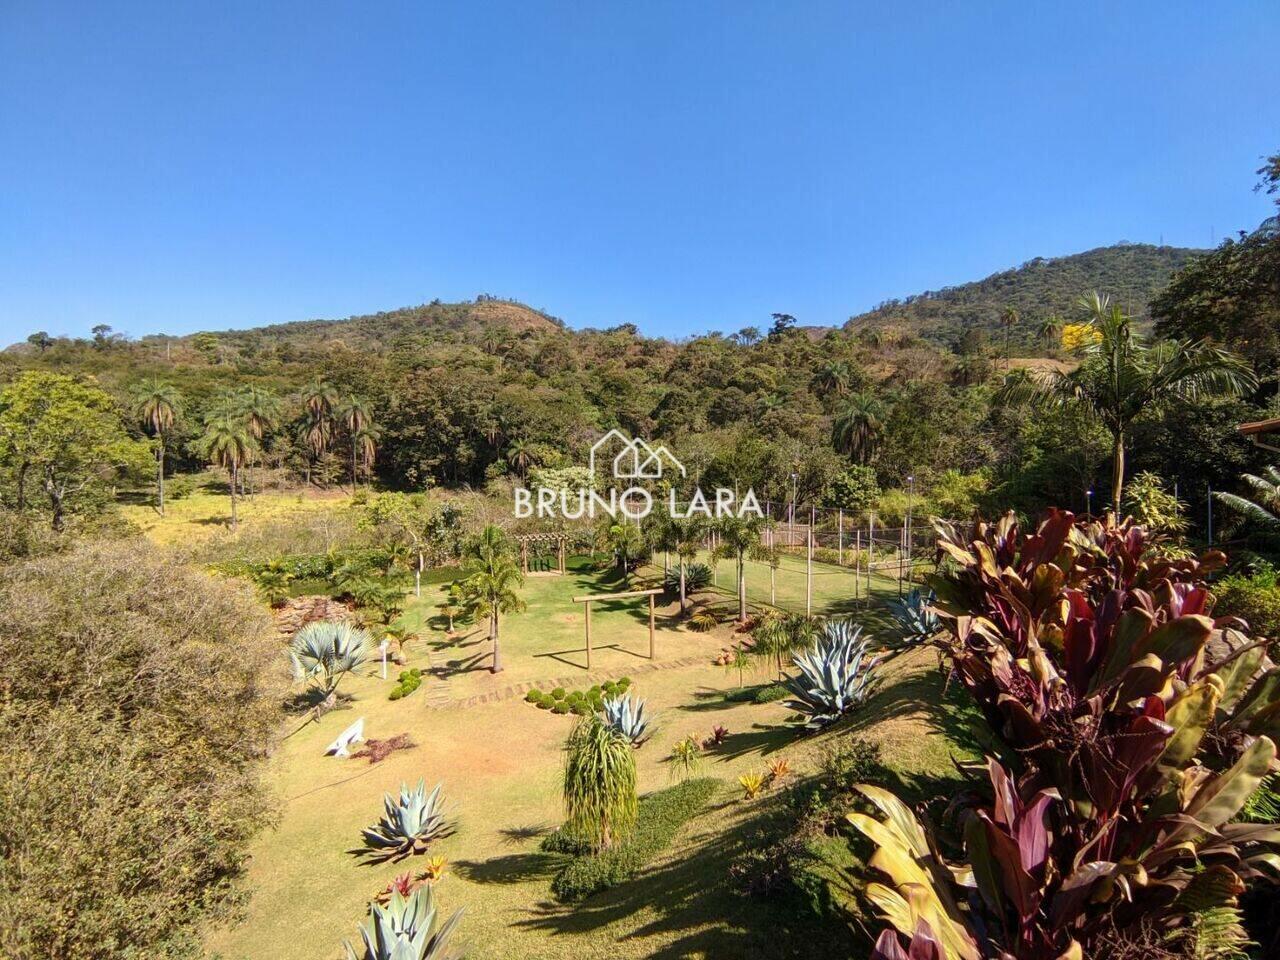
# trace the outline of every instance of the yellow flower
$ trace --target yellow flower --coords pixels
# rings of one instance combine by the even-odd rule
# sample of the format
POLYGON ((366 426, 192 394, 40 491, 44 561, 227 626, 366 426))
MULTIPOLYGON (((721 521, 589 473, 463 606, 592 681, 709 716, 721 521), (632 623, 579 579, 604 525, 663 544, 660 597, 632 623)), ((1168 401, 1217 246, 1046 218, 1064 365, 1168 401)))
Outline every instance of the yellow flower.
POLYGON ((1102 333, 1092 324, 1086 323, 1078 324, 1064 324, 1062 331, 1062 344, 1065 349, 1072 351, 1080 349, 1086 346, 1098 343, 1102 338, 1102 333))

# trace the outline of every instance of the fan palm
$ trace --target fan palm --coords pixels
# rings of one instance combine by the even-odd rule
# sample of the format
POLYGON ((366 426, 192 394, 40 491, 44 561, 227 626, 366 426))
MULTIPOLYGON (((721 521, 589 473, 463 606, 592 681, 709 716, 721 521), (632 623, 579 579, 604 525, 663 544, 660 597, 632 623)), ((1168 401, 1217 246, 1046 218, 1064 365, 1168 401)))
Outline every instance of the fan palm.
POLYGON ((871 462, 883 431, 883 406, 872 396, 864 392, 850 395, 833 423, 833 439, 838 450, 864 465, 871 462))
MULTIPOLYGON (((234 403, 250 434, 259 448, 267 434, 274 429, 279 415, 279 401, 274 394, 259 387, 250 385, 235 393, 234 403)), ((252 482, 249 489, 252 493, 252 482)))
POLYGON ((318 621, 307 625, 296 633, 290 645, 290 657, 296 678, 315 684, 326 701, 335 693, 339 682, 346 673, 357 669, 367 661, 371 639, 367 632, 346 622, 318 621))
POLYGON ((493 656, 491 670, 494 674, 502 670, 499 641, 499 614, 521 611, 525 605, 516 591, 525 582, 515 558, 511 541, 501 529, 490 524, 469 544, 464 561, 462 588, 470 605, 478 615, 488 617, 493 656))
POLYGON ((1011 329, 1020 322, 1021 318, 1019 311, 1014 306, 1007 306, 1001 311, 1000 322, 1005 332, 1006 369, 1009 367, 1011 358, 1010 345, 1011 329))
POLYGON ((179 398, 175 389, 168 383, 155 378, 142 381, 135 391, 135 413, 143 428, 156 442, 157 477, 157 508, 160 515, 164 516, 164 466, 166 450, 166 436, 173 428, 179 414, 179 398))
POLYGON ((823 366, 818 372, 815 378, 815 384, 821 394, 843 396, 848 392, 852 378, 852 373, 849 364, 843 361, 833 361, 823 366))
POLYGON ((583 718, 576 724, 567 741, 563 788, 566 816, 565 831, 568 836, 587 842, 594 851, 606 850, 630 833, 636 821, 637 805, 635 759, 627 737, 612 728, 595 714, 583 718))
POLYGON ((231 527, 234 531, 238 526, 237 501, 237 484, 241 466, 248 460, 254 445, 249 429, 241 419, 226 414, 215 418, 208 423, 201 441, 202 452, 209 461, 227 470, 230 478, 231 516, 231 527))
POLYGON ((1154 405, 1175 400, 1193 400, 1206 395, 1240 395, 1256 387, 1256 379, 1246 363, 1233 354, 1202 341, 1148 341, 1133 331, 1130 318, 1105 297, 1096 294, 1080 302, 1089 314, 1081 366, 1069 373, 1017 371, 1008 377, 999 397, 1005 402, 1033 402, 1081 408, 1097 420, 1111 434, 1113 459, 1111 511, 1114 519, 1122 501, 1125 473, 1125 443, 1133 422, 1154 405))

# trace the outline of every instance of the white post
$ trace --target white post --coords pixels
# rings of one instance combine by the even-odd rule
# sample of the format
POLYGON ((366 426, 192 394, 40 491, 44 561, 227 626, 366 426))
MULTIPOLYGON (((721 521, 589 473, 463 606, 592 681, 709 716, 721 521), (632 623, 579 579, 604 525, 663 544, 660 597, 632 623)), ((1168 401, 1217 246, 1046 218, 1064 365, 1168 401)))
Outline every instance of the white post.
POLYGON ((855 571, 854 594, 854 600, 858 600, 858 595, 861 576, 861 555, 862 551, 861 544, 861 532, 859 527, 856 531, 855 544, 855 571))
POLYGON ((388 641, 385 637, 380 643, 381 665, 381 678, 386 680, 387 670, 386 666, 387 662, 387 657, 388 641))
POLYGON ((421 595, 420 579, 423 567, 423 554, 419 550, 417 567, 415 571, 415 597, 420 599, 421 595))
POLYGON ((806 600, 806 616, 812 616, 812 589, 813 567, 813 533, 812 516, 811 518, 807 546, 806 600))
POLYGON ((838 512, 838 564, 843 566, 843 510, 841 507, 838 512))

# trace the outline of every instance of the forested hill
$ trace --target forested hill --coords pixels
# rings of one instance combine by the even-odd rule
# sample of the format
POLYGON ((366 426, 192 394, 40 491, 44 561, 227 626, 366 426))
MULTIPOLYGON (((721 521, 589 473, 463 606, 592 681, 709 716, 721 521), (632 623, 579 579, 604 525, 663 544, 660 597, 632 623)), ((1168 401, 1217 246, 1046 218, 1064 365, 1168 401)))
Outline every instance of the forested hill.
POLYGON ((897 328, 944 344, 957 345, 967 330, 977 329, 993 337, 1004 338, 1001 316, 1007 307, 1014 307, 1021 317, 1010 332, 1012 342, 1023 348, 1036 344, 1044 321, 1053 315, 1071 321, 1077 312, 1076 300, 1084 293, 1095 291, 1109 295, 1129 313, 1146 320, 1149 300, 1165 286, 1172 274, 1193 258, 1208 251, 1186 248, 1124 243, 1057 258, 1039 258, 980 280, 887 302, 866 313, 849 318, 846 329, 897 328))
POLYGON ((437 300, 428 304, 336 320, 315 320, 292 322, 251 329, 220 332, 217 338, 224 344, 241 349, 286 344, 303 348, 337 340, 350 349, 365 349, 391 345, 424 336, 446 340, 452 337, 473 342, 481 340, 486 330, 498 329, 513 335, 549 332, 564 328, 563 322, 544 312, 514 301, 481 294, 473 301, 446 304, 437 300))

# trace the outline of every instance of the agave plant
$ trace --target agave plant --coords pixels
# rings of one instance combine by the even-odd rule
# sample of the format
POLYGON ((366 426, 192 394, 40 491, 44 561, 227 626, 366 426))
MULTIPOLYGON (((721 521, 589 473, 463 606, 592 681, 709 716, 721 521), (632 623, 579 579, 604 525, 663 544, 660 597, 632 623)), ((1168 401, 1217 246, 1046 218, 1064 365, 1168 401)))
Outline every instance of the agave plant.
POLYGON ((887 602, 891 615, 903 630, 903 639, 907 645, 927 643, 942 631, 943 625, 933 607, 937 595, 931 589, 927 594, 914 587, 902 600, 892 600, 887 602))
POLYGON ((786 685, 795 698, 786 702, 788 706, 808 716, 807 726, 816 729, 833 722, 862 704, 878 682, 877 670, 881 658, 868 656, 870 637, 862 637, 862 628, 848 620, 832 620, 824 624, 821 633, 811 649, 793 657, 800 676, 788 678, 786 685))
MULTIPOLYGON (((687 594, 702 590, 711 584, 712 576, 712 571, 709 565, 701 563, 691 563, 686 565, 684 588, 687 594)), ((680 575, 678 569, 673 569, 666 574, 663 584, 664 590, 672 594, 678 594, 680 590, 680 575)))
POLYGON ((333 695, 343 675, 358 668, 366 662, 369 654, 370 636, 366 631, 346 622, 318 621, 302 627, 291 641, 290 654, 295 677, 317 685, 326 700, 333 695))
POLYGON ((603 701, 602 717, 607 725, 625 738, 634 746, 639 746, 649 738, 650 734, 649 728, 650 718, 645 715, 646 701, 632 698, 629 694, 603 701))
POLYGON ((433 841, 448 834, 450 826, 444 816, 441 795, 442 784, 438 784, 428 795, 424 781, 420 780, 415 789, 402 783, 398 799, 389 793, 384 796, 385 813, 380 822, 362 831, 365 845, 364 853, 374 861, 399 860, 411 855, 423 853, 433 841))
POLYGON ((345 944, 347 960, 453 960, 461 955, 448 944, 463 913, 459 910, 437 928, 437 913, 432 886, 418 886, 407 898, 395 889, 386 904, 372 903, 368 920, 360 926, 361 948, 357 949, 349 941, 345 944))

